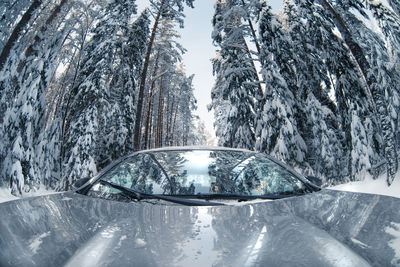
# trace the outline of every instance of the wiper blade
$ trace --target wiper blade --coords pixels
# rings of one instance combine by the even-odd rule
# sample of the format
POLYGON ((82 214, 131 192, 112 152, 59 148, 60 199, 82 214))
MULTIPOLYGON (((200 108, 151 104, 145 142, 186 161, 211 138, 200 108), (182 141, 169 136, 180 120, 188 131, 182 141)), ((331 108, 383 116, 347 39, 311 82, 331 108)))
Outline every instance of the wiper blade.
POLYGON ((194 200, 190 199, 186 199, 178 197, 170 196, 155 194, 151 194, 139 192, 132 189, 127 188, 111 182, 103 180, 98 181, 103 185, 107 185, 113 188, 117 189, 121 191, 129 197, 140 201, 142 199, 156 199, 163 200, 171 202, 188 206, 221 206, 226 204, 214 202, 207 202, 194 200))
POLYGON ((200 199, 204 199, 208 200, 213 199, 229 199, 243 201, 258 199, 267 199, 271 200, 287 198, 289 197, 302 195, 297 193, 289 194, 278 194, 258 195, 249 195, 229 194, 203 194, 199 193, 201 194, 191 195, 191 197, 192 197, 200 199))

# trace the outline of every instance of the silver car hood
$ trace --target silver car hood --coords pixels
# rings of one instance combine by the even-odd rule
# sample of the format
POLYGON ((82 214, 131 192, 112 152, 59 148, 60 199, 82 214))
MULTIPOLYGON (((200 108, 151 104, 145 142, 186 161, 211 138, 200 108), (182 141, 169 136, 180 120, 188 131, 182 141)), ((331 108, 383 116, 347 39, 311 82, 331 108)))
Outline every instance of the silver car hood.
POLYGON ((400 199, 382 196, 326 190, 304 196, 249 204, 211 207, 190 207, 173 204, 125 203, 89 197, 70 192, 7 202, 0 205, 0 266, 383 266, 400 266, 400 250, 398 246, 400 235, 400 199))

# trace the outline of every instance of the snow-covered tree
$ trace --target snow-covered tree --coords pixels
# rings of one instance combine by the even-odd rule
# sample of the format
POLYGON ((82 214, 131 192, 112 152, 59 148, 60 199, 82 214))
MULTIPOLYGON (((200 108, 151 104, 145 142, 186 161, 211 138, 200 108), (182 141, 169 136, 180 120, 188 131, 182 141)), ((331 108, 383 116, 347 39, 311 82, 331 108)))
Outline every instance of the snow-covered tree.
POLYGON ((256 149, 275 156, 280 159, 291 164, 295 167, 304 167, 307 149, 304 140, 299 131, 295 117, 295 104, 296 100, 294 94, 289 88, 284 78, 281 74, 281 70, 276 61, 279 50, 284 41, 280 38, 284 38, 281 24, 277 17, 271 13, 270 7, 267 7, 262 14, 260 22, 261 58, 263 80, 265 83, 265 91, 263 99, 259 102, 259 106, 257 120, 257 142, 256 149))
MULTIPOLYGON (((38 188, 40 184, 50 188, 67 189, 76 179, 90 176, 110 161, 132 151, 134 140, 134 126, 136 118, 137 94, 149 41, 149 10, 137 18, 135 1, 125 0, 61 1, 12 1, 6 0, 0 3, 0 15, 3 22, 0 26, 0 134, 0 186, 10 185, 14 195, 38 188)), ((193 95, 192 76, 188 77, 178 66, 183 48, 174 40, 166 38, 160 42, 164 48, 159 50, 159 61, 152 66, 159 65, 159 71, 148 80, 149 85, 156 81, 157 107, 152 115, 152 121, 159 121, 152 130, 159 131, 160 144, 193 144, 196 139, 193 121, 196 102, 193 95), (163 115, 159 120, 158 111, 163 115)), ((151 2, 154 11, 159 14, 159 21, 169 21, 170 29, 183 22, 183 4, 193 7, 193 1, 160 0, 151 2)))
POLYGON ((209 131, 207 130, 203 120, 199 119, 196 119, 195 122, 195 126, 196 138, 194 142, 193 141, 193 145, 206 146, 214 146, 214 141, 209 131))
POLYGON ((146 91, 146 82, 148 79, 148 72, 150 57, 153 51, 153 45, 160 22, 161 19, 164 18, 174 21, 178 22, 181 27, 183 27, 183 18, 184 2, 188 6, 193 8, 193 4, 194 0, 152 0, 151 2, 152 6, 155 10, 156 15, 149 40, 147 46, 142 69, 141 74, 138 90, 138 98, 136 108, 136 113, 134 135, 134 149, 138 151, 141 147, 142 131, 142 121, 143 113, 142 111, 144 107, 146 91))
POLYGON ((98 168, 100 168, 110 161, 128 152, 130 148, 127 146, 133 138, 130 128, 135 112, 133 107, 137 74, 141 65, 141 57, 147 38, 147 29, 148 21, 146 13, 142 14, 131 27, 129 26, 136 11, 136 5, 127 0, 119 0, 110 3, 107 7, 104 15, 93 31, 93 36, 86 48, 79 73, 78 84, 73 90, 74 95, 67 121, 66 134, 63 175, 62 187, 67 190, 73 181, 79 178, 88 177, 96 173, 98 168))
MULTIPOLYGON (((329 16, 324 16, 328 19, 336 26, 353 57, 354 63, 356 63, 360 71, 360 74, 366 83, 366 94, 372 104, 373 110, 373 115, 376 119, 379 132, 383 140, 382 144, 383 148, 383 155, 387 164, 387 182, 389 186, 392 182, 398 167, 398 154, 396 147, 395 129, 393 128, 388 110, 385 104, 384 90, 377 81, 378 79, 373 71, 373 67, 368 59, 367 55, 352 34, 357 35, 354 30, 352 31, 351 26, 347 25, 338 12, 328 1, 324 0, 317 0, 330 14, 329 16)), ((354 7, 354 1, 347 1, 353 4, 354 7)), ((370 43, 369 39, 366 43, 370 43)))
POLYGON ((19 4, 15 2, 6 1, 1 4, 2 21, 1 28, 2 36, 1 38, 3 42, 0 57, 0 71, 4 69, 7 59, 9 59, 11 53, 14 47, 18 42, 23 34, 24 30, 27 30, 28 25, 32 24, 32 18, 38 15, 38 11, 42 5, 42 1, 36 0, 31 2, 28 9, 24 11, 24 7, 20 5, 25 3, 23 1, 19 4), (14 26, 12 32, 9 33, 7 27, 10 26, 14 26), (15 25, 12 25, 16 22, 12 19, 16 19, 20 17, 19 21, 15 25))
POLYGON ((3 145, 2 154, 2 173, 3 179, 9 182, 13 194, 18 195, 36 188, 43 182, 46 171, 40 168, 40 162, 43 146, 40 146, 45 128, 45 93, 55 67, 55 57, 62 43, 67 28, 65 24, 60 28, 56 22, 66 16, 62 9, 65 2, 61 2, 57 5, 49 5, 49 12, 43 12, 38 20, 49 22, 46 28, 41 25, 34 25, 32 31, 27 34, 30 38, 24 40, 24 36, 18 43, 11 47, 9 55, 4 63, 0 77, 0 85, 2 89, 1 102, 6 103, 1 132, 3 145))
POLYGON ((257 73, 248 47, 246 43, 245 37, 247 33, 246 28, 242 21, 246 14, 239 1, 217 1, 213 21, 214 30, 212 35, 214 42, 219 48, 217 55, 213 60, 213 71, 216 78, 216 83, 212 90, 212 104, 208 107, 214 109, 215 118, 217 122, 215 126, 219 144, 223 146, 254 149, 255 142, 254 125, 256 96, 260 94, 257 73))
POLYGON ((296 119, 303 137, 309 150, 305 159, 311 168, 305 172, 325 178, 329 181, 341 179, 348 176, 347 170, 346 149, 344 149, 344 135, 343 130, 340 126, 341 116, 337 108, 337 104, 332 96, 335 91, 335 76, 338 68, 347 68, 341 65, 340 55, 347 54, 342 41, 332 32, 332 25, 325 22, 323 10, 305 3, 301 2, 295 7, 287 2, 285 6, 286 24, 289 36, 289 43, 292 48, 290 53, 277 62, 284 66, 291 62, 291 66, 283 67, 286 79, 290 81, 290 88, 296 88, 295 94, 300 101, 296 101, 297 113, 296 119))
MULTIPOLYGON (((12 33, 12 31, 17 23, 18 23, 22 20, 18 20, 18 18, 22 19, 23 16, 29 8, 30 1, 26 0, 19 1, 11 0, 5 0, 0 3, 0 15, 1 19, 0 30, 0 51, 2 51, 4 47, 12 33)), ((25 21, 28 22, 28 20, 25 21)))
POLYGON ((156 147, 194 144, 196 138, 194 122, 195 116, 193 113, 196 108, 196 101, 193 94, 194 89, 192 83, 193 75, 187 76, 182 60, 182 54, 186 51, 179 42, 180 36, 175 28, 176 26, 174 22, 171 18, 166 17, 161 19, 158 28, 157 33, 154 39, 153 50, 149 62, 149 66, 150 74, 146 77, 148 78, 146 92, 143 119, 144 125, 142 148, 145 149, 156 147))
POLYGON ((398 16, 400 17, 400 2, 395 0, 389 0, 389 2, 388 0, 389 4, 397 15, 398 16))

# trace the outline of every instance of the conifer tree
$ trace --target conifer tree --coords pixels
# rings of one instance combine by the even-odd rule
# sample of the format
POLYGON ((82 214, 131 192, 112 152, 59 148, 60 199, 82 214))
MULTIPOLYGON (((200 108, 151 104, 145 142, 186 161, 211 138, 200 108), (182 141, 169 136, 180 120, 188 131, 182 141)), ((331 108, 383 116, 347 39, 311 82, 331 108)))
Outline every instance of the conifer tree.
MULTIPOLYGON (((3 159, 3 175, 9 180, 12 194, 18 195, 39 187, 42 174, 40 168, 38 168, 38 160, 37 153, 41 153, 37 146, 41 143, 42 133, 45 129, 45 93, 49 79, 54 69, 54 57, 59 48, 62 39, 63 31, 39 42, 33 48, 36 54, 33 57, 23 58, 24 66, 19 72, 16 71, 8 76, 2 76, 6 79, 2 81, 6 91, 1 100, 5 102, 7 98, 14 100, 9 103, 4 116, 4 120, 2 126, 3 144, 5 144, 3 151, 5 156, 3 159), (14 83, 7 83, 11 80, 14 83)), ((16 62, 17 67, 21 62, 15 58, 11 62, 16 62)))
POLYGON ((4 114, 1 132, 3 147, 0 158, 2 167, 2 176, 10 185, 12 194, 17 195, 36 189, 46 180, 46 170, 40 168, 44 148, 43 143, 45 129, 45 94, 55 68, 56 56, 63 42, 63 38, 68 30, 68 24, 59 24, 65 17, 67 9, 64 0, 59 3, 50 3, 41 9, 38 7, 25 17, 26 13, 16 27, 7 42, 10 46, 4 48, 2 54, 2 68, 0 76, 0 84, 3 94, 0 95, 4 114), (27 28, 27 24, 31 27, 20 35, 22 28, 27 28), (34 17, 37 24, 29 19, 34 17), (40 22, 47 23, 45 28, 40 22))
MULTIPOLYGON (((4 44, 1 51, 0 56, 0 70, 1 72, 4 68, 6 62, 9 57, 12 50, 14 46, 17 42, 21 35, 23 31, 31 21, 32 15, 34 15, 41 6, 43 1, 39 0, 34 0, 30 5, 28 9, 24 12, 20 19, 14 28, 11 34, 7 40, 4 44)), ((5 17, 4 15, 8 13, 4 13, 3 17, 5 17)), ((15 17, 17 16, 12 16, 15 17)))
POLYGON ((254 126, 255 112, 255 99, 259 89, 259 84, 257 84, 258 77, 245 39, 246 32, 245 27, 242 23, 242 19, 246 14, 237 1, 218 1, 216 4, 216 9, 213 21, 214 30, 213 35, 214 43, 220 48, 217 57, 213 59, 213 70, 217 81, 212 91, 212 102, 209 108, 214 108, 215 117, 217 122, 216 127, 216 132, 220 145, 230 147, 235 147, 253 149, 255 144, 254 126), (225 103, 221 107, 220 103, 225 103))
POLYGON ((331 4, 325 0, 317 0, 330 14, 330 16, 324 16, 329 20, 330 20, 335 24, 353 57, 354 61, 359 68, 361 74, 366 83, 366 93, 372 104, 374 117, 377 118, 379 132, 383 139, 382 146, 383 144, 383 154, 387 164, 387 182, 389 186, 391 184, 398 169, 398 154, 396 149, 395 134, 387 108, 385 104, 384 90, 380 87, 370 62, 368 61, 365 53, 359 44, 356 42, 351 33, 348 26, 339 14, 331 4))
POLYGON ((136 108, 136 113, 134 133, 134 149, 138 151, 141 147, 142 131, 143 104, 145 101, 144 97, 148 93, 144 91, 147 89, 146 82, 147 80, 149 63, 151 54, 153 50, 153 45, 157 30, 161 19, 164 17, 171 19, 179 23, 180 26, 183 27, 183 17, 184 1, 188 6, 193 8, 193 4, 194 0, 157 0, 159 1, 153 0, 155 1, 151 1, 152 6, 156 9, 156 15, 149 40, 147 46, 142 69, 141 74, 138 90, 138 98, 136 108))
POLYGON ((395 0, 390 0, 388 1, 390 5, 394 11, 397 15, 398 16, 400 17, 400 2, 399 2, 395 0))
POLYGON ((283 42, 282 37, 282 27, 277 17, 271 13, 271 8, 267 7, 261 15, 260 23, 261 57, 262 73, 265 84, 265 93, 262 101, 260 101, 257 119, 257 142, 256 149, 275 156, 280 159, 291 164, 295 167, 304 167, 305 159, 307 150, 305 142, 298 129, 294 114, 295 97, 285 80, 280 73, 281 71, 275 60, 279 50, 283 42))
POLYGON ((134 29, 129 28, 129 23, 136 11, 136 6, 130 0, 120 0, 110 3, 107 7, 103 18, 93 31, 93 36, 86 48, 80 71, 76 92, 69 116, 65 149, 63 174, 61 187, 66 190, 77 178, 89 177, 95 174, 103 165, 127 152, 124 145, 127 140, 128 128, 133 126, 127 124, 129 117, 135 114, 126 114, 133 111, 129 106, 133 106, 135 79, 134 73, 139 63, 134 63, 135 59, 129 60, 123 56, 136 56, 143 48, 144 44, 139 44, 139 47, 135 47, 133 34, 138 34, 138 40, 145 41, 146 29, 146 14, 139 19, 134 29), (140 35, 140 31, 145 32, 140 35), (123 104, 128 105, 123 108, 123 104))
POLYGON ((298 87, 297 97, 303 101, 298 101, 297 110, 301 111, 297 114, 297 120, 308 148, 307 161, 310 165, 313 174, 327 179, 328 183, 341 177, 348 177, 346 154, 343 131, 340 125, 341 117, 335 104, 330 95, 335 91, 334 78, 337 68, 345 69, 349 66, 340 66, 340 57, 344 52, 343 44, 332 31, 331 25, 325 22, 323 10, 317 10, 314 6, 310 6, 305 3, 299 3, 296 9, 288 7, 288 17, 295 23, 288 22, 290 40, 295 40, 296 45, 291 41, 295 50, 289 55, 293 55, 293 62, 296 73, 288 77, 296 77, 296 83, 298 87))

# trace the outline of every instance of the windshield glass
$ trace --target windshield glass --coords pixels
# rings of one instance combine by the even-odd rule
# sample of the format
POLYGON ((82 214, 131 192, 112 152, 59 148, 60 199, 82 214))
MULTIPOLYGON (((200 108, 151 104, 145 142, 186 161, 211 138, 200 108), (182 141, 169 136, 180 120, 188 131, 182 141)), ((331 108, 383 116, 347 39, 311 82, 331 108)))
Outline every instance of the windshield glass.
MULTIPOLYGON (((124 161, 101 177, 101 179, 140 192, 148 194, 179 195, 183 196, 205 194, 255 196, 281 194, 303 193, 305 189, 304 184, 287 170, 261 154, 239 151, 229 151, 194 150, 190 151, 160 151, 139 153, 124 161)), ((98 183, 92 187, 92 191, 107 193, 118 193, 120 190, 98 183)))

